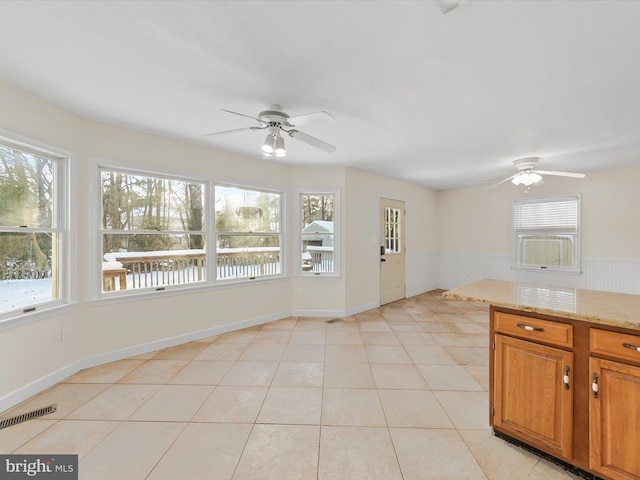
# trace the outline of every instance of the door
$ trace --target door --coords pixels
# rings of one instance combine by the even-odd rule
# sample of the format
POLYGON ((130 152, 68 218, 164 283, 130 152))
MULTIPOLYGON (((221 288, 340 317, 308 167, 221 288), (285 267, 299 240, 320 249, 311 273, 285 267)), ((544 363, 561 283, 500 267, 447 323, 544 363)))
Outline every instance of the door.
POLYGON ((573 353, 562 350, 497 334, 495 339, 494 384, 494 404, 493 426, 499 430, 522 440, 531 445, 561 458, 570 459, 572 452, 573 412, 572 408, 573 388, 571 380, 573 369, 573 353))
POLYGON ((381 223, 380 270, 380 304, 383 305, 398 300, 406 298, 405 275, 405 252, 404 223, 405 211, 404 202, 400 201, 382 198, 380 205, 381 223))
POLYGON ((631 480, 640 478, 640 397, 640 367, 591 357, 590 362, 590 379, 592 383, 592 391, 590 397, 590 468, 615 480, 631 480))

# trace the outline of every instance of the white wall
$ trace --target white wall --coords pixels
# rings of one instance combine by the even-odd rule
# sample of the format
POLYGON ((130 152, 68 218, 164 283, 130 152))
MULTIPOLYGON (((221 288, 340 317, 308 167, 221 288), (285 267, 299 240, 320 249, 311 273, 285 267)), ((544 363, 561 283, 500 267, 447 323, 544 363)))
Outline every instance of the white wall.
MULTIPOLYGON (((0 131, 11 137, 70 152, 73 171, 71 182, 73 257, 71 274, 75 287, 72 305, 26 325, 0 331, 0 412, 83 368, 234 329, 286 317, 290 315, 341 316, 377 306, 379 301, 378 214, 379 195, 405 200, 407 207, 407 295, 425 292, 436 287, 435 213, 436 193, 417 186, 341 167, 290 167, 247 158, 82 119, 7 84, 0 83, 0 131), (340 193, 340 276, 335 278, 292 276, 278 280, 219 288, 208 288, 180 295, 169 294, 123 300, 91 300, 91 251, 89 241, 93 229, 89 212, 90 184, 90 165, 96 158, 130 166, 258 187, 280 189, 287 194, 287 259, 298 258, 295 201, 299 189, 338 189, 340 193), (61 328, 70 330, 69 340, 61 341, 61 328)), ((295 265, 289 265, 290 273, 295 273, 295 265)))
POLYGON ((545 177, 544 184, 525 193, 524 187, 517 187, 508 182, 489 190, 484 187, 457 189, 441 192, 438 196, 438 275, 440 288, 447 289, 484 278, 491 278, 561 286, 640 294, 640 190, 637 185, 640 175, 640 165, 630 167, 589 172, 584 180, 558 177, 545 177), (512 249, 511 205, 513 200, 528 197, 541 197, 580 193, 582 199, 581 224, 582 275, 574 275, 535 271, 525 272, 511 269, 512 249))
POLYGON ((384 197, 406 202, 407 296, 412 296, 438 287, 449 288, 478 279, 489 277, 562 284, 640 294, 640 276, 640 218, 638 214, 640 167, 590 173, 585 180, 551 179, 527 195, 544 196, 565 193, 582 193, 583 257, 583 276, 525 277, 514 275, 509 266, 511 244, 510 201, 523 196, 522 190, 507 183, 489 191, 481 187, 438 192, 355 169, 339 167, 290 167, 237 156, 82 119, 9 85, 0 83, 0 130, 72 153, 73 174, 72 183, 74 258, 71 274, 77 285, 71 306, 26 325, 0 331, 0 412, 82 368, 220 332, 282 318, 291 315, 346 315, 379 306, 379 198, 384 197), (131 165, 259 187, 281 189, 287 193, 287 258, 298 259, 295 203, 294 198, 299 189, 338 189, 340 193, 340 276, 335 278, 292 276, 279 280, 232 287, 203 289, 184 295, 165 295, 129 301, 91 301, 89 292, 91 256, 88 240, 92 230, 89 215, 89 162, 97 158, 131 165), (70 330, 70 338, 62 343, 60 335, 62 327, 70 330))
POLYGON ((379 256, 380 234, 380 197, 404 201, 406 210, 406 229, 407 297, 437 288, 436 211, 436 193, 421 187, 351 168, 346 171, 346 216, 344 220, 346 232, 346 249, 349 253, 346 259, 346 303, 348 312, 356 312, 379 305, 380 260, 379 256))
MULTIPOLYGON (((338 276, 318 276, 298 275, 293 277, 291 294, 293 314, 297 316, 319 316, 332 317, 345 315, 346 284, 345 279, 345 258, 347 254, 345 250, 345 215, 346 205, 344 197, 345 187, 345 167, 293 167, 292 172, 292 196, 290 204, 291 208, 289 218, 292 229, 298 234, 299 213, 294 207, 298 203, 296 197, 300 191, 338 191, 337 220, 336 228, 338 239, 338 276)), ((298 241, 297 237, 292 237, 290 244, 290 258, 299 260, 300 254, 298 241)), ((292 266, 292 273, 295 273, 295 266, 292 266)))
POLYGON ((74 239, 73 260, 71 275, 77 288, 73 295, 74 305, 64 311, 16 328, 0 331, 0 410, 75 372, 79 368, 232 329, 285 317, 291 314, 291 283, 289 279, 224 288, 206 289, 184 295, 161 295, 120 302, 91 300, 89 286, 92 261, 89 242, 91 227, 89 213, 89 163, 94 158, 116 161, 128 165, 243 184, 289 191, 291 176, 290 168, 250 159, 81 119, 6 84, 0 84, 0 129, 7 133, 72 153, 71 201, 74 211, 70 222, 74 239), (60 341, 62 327, 69 328, 70 338, 64 342, 60 341))

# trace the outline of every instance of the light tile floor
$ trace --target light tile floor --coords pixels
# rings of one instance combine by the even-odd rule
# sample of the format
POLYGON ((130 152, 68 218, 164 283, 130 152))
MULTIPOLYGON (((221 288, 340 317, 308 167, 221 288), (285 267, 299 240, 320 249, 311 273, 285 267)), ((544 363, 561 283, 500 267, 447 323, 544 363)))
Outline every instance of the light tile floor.
POLYGON ((488 307, 441 299, 441 291, 433 291, 331 323, 325 318, 289 318, 85 370, 3 414, 3 418, 57 402, 59 410, 46 417, 0 430, 0 453, 79 454, 81 480, 241 480, 343 480, 352 479, 517 480, 521 479, 568 480, 577 478, 557 466, 493 436, 488 426, 488 307))

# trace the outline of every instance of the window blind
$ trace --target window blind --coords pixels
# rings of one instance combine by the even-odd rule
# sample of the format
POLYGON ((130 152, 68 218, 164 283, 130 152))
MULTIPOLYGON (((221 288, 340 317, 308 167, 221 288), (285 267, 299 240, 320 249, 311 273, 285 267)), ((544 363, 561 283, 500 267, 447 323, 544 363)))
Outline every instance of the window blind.
POLYGON ((559 199, 548 199, 540 201, 518 201, 514 202, 514 227, 515 231, 548 230, 561 230, 565 232, 577 232, 578 228, 578 197, 566 197, 559 199))

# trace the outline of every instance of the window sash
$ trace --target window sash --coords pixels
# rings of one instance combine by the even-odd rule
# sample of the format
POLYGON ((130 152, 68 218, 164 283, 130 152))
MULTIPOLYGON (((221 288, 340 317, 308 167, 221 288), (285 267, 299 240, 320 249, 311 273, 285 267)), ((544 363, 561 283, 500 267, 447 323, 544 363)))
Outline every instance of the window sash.
POLYGON ((146 172, 140 172, 103 166, 99 168, 101 220, 100 227, 102 231, 116 231, 123 230, 131 232, 192 232, 203 231, 207 209, 205 202, 207 183, 203 181, 146 172), (201 210, 193 220, 196 225, 185 224, 186 211, 191 208, 201 210), (148 198, 154 195, 160 202, 153 206, 150 201, 143 205, 143 194, 148 198), (105 181, 118 181, 110 188, 105 188, 105 181), (192 200, 192 195, 197 195, 196 200, 192 200), (107 223, 108 215, 111 225, 107 223), (191 187, 197 187, 192 192, 191 187), (159 223, 153 221, 162 219, 159 223), (118 228, 123 225, 127 228, 118 228), (109 208, 105 208, 107 202, 109 208))
POLYGON ((297 214, 298 218, 298 251, 300 256, 295 259, 297 273, 304 275, 324 275, 334 276, 338 275, 339 261, 339 234, 338 229, 339 199, 338 190, 305 190, 298 192, 297 214), (327 224, 319 223, 317 228, 306 232, 303 231, 315 222, 327 222, 327 224), (312 205, 312 201, 322 203, 312 205), (327 228, 333 231, 321 231, 327 228))
POLYGON ((68 175, 68 158, 50 151, 2 137, 0 141, 0 145, 4 150, 18 152, 28 157, 15 160, 24 164, 31 182, 37 182, 38 195, 42 194, 40 188, 49 189, 44 200, 38 196, 29 196, 26 203, 12 205, 8 208, 17 208, 23 211, 6 217, 9 221, 0 226, 0 236, 4 237, 6 248, 10 238, 16 249, 22 244, 26 250, 12 261, 10 256, 20 253, 19 249, 13 252, 5 251, 1 260, 2 264, 0 282, 0 290, 4 296, 11 299, 11 305, 0 305, 0 322, 15 320, 20 322, 20 314, 37 312, 60 306, 69 302, 68 253, 67 217, 68 203, 67 189, 68 175), (44 217, 34 210, 43 208, 48 209, 48 215, 44 217), (24 284, 15 295, 12 289, 19 284, 24 284), (19 222, 10 221, 22 217, 19 222))
POLYGON ((555 235, 536 235, 520 234, 516 236, 517 246, 517 251, 518 265, 525 267, 539 267, 567 270, 571 270, 575 268, 576 255, 575 256, 576 242, 576 234, 555 235), (528 248, 528 244, 533 245, 528 248))
POLYGON ((282 228, 283 196, 282 192, 272 191, 254 188, 229 185, 225 184, 215 184, 214 189, 214 197, 216 230, 219 234, 228 235, 233 233, 246 234, 254 233, 267 234, 280 234, 282 228), (273 208, 272 202, 276 202, 277 206, 273 208), (245 197, 240 200, 240 196, 245 197))

